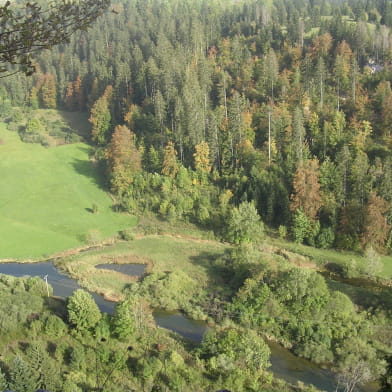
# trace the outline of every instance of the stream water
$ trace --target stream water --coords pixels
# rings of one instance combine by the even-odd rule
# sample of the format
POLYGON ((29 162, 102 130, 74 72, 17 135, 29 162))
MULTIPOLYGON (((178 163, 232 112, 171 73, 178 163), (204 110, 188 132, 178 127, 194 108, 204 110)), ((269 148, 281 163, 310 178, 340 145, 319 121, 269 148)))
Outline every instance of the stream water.
MULTIPOLYGON (((267 342, 271 351, 271 356, 270 358, 271 366, 270 370, 279 378, 281 378, 295 385, 298 381, 307 384, 312 384, 318 388, 330 392, 335 392, 336 386, 332 372, 321 368, 311 362, 293 355, 290 351, 273 342, 267 342)), ((63 274, 57 270, 53 263, 49 262, 28 264, 16 263, 0 263, 0 273, 18 277, 27 276, 39 276, 43 278, 47 274, 49 283, 53 288, 53 295, 59 297, 65 298, 71 295, 76 289, 81 288, 76 281, 63 274)), ((159 310, 155 310, 153 315, 158 326, 162 327, 175 332, 182 336, 195 342, 201 342, 205 333, 208 328, 206 323, 189 319, 178 312, 168 312, 159 310)), ((114 265, 107 264, 98 266, 98 268, 118 270, 117 267, 123 268, 126 267, 126 272, 122 270, 123 273, 131 273, 136 276, 141 276, 144 272, 144 267, 139 264, 124 266, 126 265, 114 265)), ((102 312, 113 313, 115 307, 115 303, 107 301, 101 296, 92 292, 91 294, 102 312)), ((366 385, 360 392, 373 392, 377 391, 376 385, 366 385)))

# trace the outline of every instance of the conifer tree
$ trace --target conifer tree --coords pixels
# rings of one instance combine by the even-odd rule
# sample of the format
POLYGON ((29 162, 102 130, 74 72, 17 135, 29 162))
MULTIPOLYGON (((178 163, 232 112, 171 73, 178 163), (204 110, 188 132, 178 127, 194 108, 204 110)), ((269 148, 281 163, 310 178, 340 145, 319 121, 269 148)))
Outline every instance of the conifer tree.
POLYGON ((378 250, 383 250, 390 228, 389 224, 387 223, 386 214, 389 209, 388 203, 374 192, 371 192, 366 208, 365 214, 364 231, 362 237, 362 242, 365 247, 371 246, 378 250))
POLYGON ((85 107, 85 99, 84 95, 83 90, 82 80, 80 75, 78 75, 76 79, 73 83, 73 94, 76 107, 77 110, 82 111, 85 107))
POLYGON ((174 146, 173 142, 169 141, 165 148, 164 153, 163 161, 162 174, 163 174, 172 178, 174 178, 176 175, 179 169, 179 164, 177 158, 177 153, 174 147, 174 146))
POLYGON ((75 109, 75 104, 74 93, 73 84, 72 82, 68 82, 67 85, 65 98, 65 102, 66 108, 70 111, 76 110, 75 109))
POLYGON ((103 145, 107 142, 109 130, 110 130, 111 122, 110 103, 112 95, 112 86, 109 85, 105 90, 103 95, 96 101, 91 110, 91 114, 89 120, 92 125, 92 141, 98 145, 103 145))
POLYGON ((4 391, 6 390, 8 385, 5 374, 3 372, 0 367, 0 391, 4 391))
POLYGON ((208 173, 211 169, 210 161, 209 156, 209 145, 204 141, 201 142, 195 146, 195 153, 193 154, 194 160, 195 169, 201 173, 205 173, 204 174, 208 173))
POLYGON ((108 163, 110 175, 111 190, 118 194, 122 194, 133 181, 133 177, 141 168, 141 154, 136 148, 133 134, 131 132, 126 126, 118 125, 113 134, 107 152, 108 163))
POLYGON ((54 75, 50 73, 48 73, 44 75, 43 83, 41 89, 41 95, 43 107, 53 109, 55 109, 57 105, 56 102, 56 83, 54 75))
POLYGON ((130 337, 134 333, 135 329, 134 320, 132 316, 131 305, 130 301, 123 301, 116 306, 115 311, 112 322, 113 326, 113 332, 119 339, 124 340, 130 337))
POLYGON ((87 292, 81 289, 77 289, 68 299, 67 305, 68 315, 69 321, 76 326, 79 331, 87 331, 93 329, 98 322, 101 318, 101 313, 92 296, 87 292))
POLYGON ((314 221, 322 204, 320 191, 319 176, 319 165, 318 161, 315 157, 314 159, 305 161, 304 163, 299 165, 296 171, 293 182, 294 193, 291 196, 292 203, 291 206, 291 210, 302 209, 302 210, 308 218, 314 221))
POLYGON ((9 386, 13 391, 22 392, 30 392, 35 391, 38 386, 37 374, 33 371, 31 367, 18 355, 14 359, 10 371, 10 379, 9 386))

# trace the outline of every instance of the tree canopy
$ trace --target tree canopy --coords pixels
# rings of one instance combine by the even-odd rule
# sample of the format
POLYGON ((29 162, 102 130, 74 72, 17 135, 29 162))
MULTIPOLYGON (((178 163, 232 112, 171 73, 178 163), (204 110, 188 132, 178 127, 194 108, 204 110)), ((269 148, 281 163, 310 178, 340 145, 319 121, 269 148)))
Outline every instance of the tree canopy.
POLYGON ((84 30, 108 8, 111 0, 90 0, 74 1, 60 0, 50 2, 44 7, 36 2, 29 2, 23 3, 7 1, 0 8, 0 73, 5 74, 15 69, 30 75, 36 70, 33 61, 34 52, 44 49, 48 49, 57 44, 68 42, 71 34, 78 30, 84 30), (10 68, 9 65, 15 66, 10 68))

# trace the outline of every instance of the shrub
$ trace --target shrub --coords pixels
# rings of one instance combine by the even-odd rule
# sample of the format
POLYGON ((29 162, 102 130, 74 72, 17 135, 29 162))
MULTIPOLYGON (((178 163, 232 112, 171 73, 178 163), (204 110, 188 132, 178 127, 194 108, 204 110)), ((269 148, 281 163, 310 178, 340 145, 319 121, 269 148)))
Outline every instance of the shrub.
POLYGON ((119 232, 120 238, 126 241, 130 241, 135 239, 133 238, 135 238, 133 229, 129 228, 127 229, 125 229, 119 232))
POLYGON ((233 243, 237 244, 256 241, 262 238, 264 231, 264 226, 253 203, 246 202, 242 202, 238 208, 233 209, 230 215, 228 223, 228 239, 233 243))
POLYGON ((280 225, 278 229, 279 235, 279 236, 281 239, 285 239, 287 236, 287 227, 283 225, 280 225))
POLYGON ((45 321, 44 326, 44 330, 47 335, 51 337, 62 337, 66 333, 67 327, 65 323, 64 323, 62 319, 55 315, 50 315, 45 321))
POLYGON ((100 231, 96 229, 90 229, 86 235, 85 240, 88 245, 95 245, 99 244, 102 240, 102 235, 100 231))
POLYGON ((97 214, 98 212, 98 205, 95 203, 93 203, 92 206, 91 211, 93 214, 97 214))
POLYGON ((335 235, 333 230, 330 226, 326 228, 322 228, 319 233, 316 240, 317 247, 324 249, 332 247, 333 244, 335 239, 335 235))

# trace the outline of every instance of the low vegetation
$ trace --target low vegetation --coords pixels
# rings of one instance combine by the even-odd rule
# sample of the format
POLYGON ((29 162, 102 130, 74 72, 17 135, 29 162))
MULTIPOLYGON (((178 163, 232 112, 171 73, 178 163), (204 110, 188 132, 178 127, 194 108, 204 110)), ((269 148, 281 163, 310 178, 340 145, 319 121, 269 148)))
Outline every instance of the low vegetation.
POLYGON ((99 170, 90 159, 91 147, 82 143, 72 144, 49 148, 36 144, 22 143, 17 133, 7 130, 4 124, 0 124, 0 138, 4 141, 0 146, 1 155, 8 157, 0 162, 0 174, 3 180, 2 190, 0 196, 0 213, 2 217, 0 224, 0 258, 25 259, 30 258, 34 259, 46 257, 54 253, 86 245, 91 239, 88 234, 95 233, 100 241, 109 237, 115 237, 119 231, 134 226, 137 218, 126 214, 115 213, 112 209, 112 201, 103 187, 104 181, 99 170), (98 213, 92 214, 91 207, 94 202, 98 207, 98 213))

